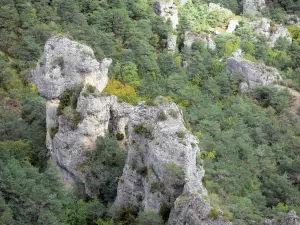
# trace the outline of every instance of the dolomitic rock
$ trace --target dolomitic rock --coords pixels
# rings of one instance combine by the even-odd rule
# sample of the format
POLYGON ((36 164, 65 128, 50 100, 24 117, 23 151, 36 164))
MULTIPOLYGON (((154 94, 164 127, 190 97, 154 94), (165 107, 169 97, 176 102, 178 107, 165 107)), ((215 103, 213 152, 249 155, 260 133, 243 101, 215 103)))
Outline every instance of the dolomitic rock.
POLYGON ((167 41, 167 50, 174 53, 176 49, 177 37, 176 35, 169 35, 167 41))
POLYGON ((209 48, 214 50, 216 47, 214 40, 212 39, 210 35, 204 32, 195 32, 187 31, 185 32, 184 41, 184 46, 191 48, 192 44, 196 42, 200 42, 200 41, 205 43, 209 48))
POLYGON ((188 133, 185 127, 181 112, 175 104, 165 101, 154 107, 150 107, 142 103, 136 106, 130 116, 128 126, 128 142, 130 143, 128 151, 128 156, 121 180, 118 187, 118 195, 115 203, 117 207, 132 205, 136 206, 141 210, 153 210, 158 212, 161 204, 168 201, 167 195, 160 190, 152 190, 155 183, 161 183, 166 186, 164 172, 170 163, 174 163, 182 168, 185 174, 185 183, 184 187, 178 187, 178 191, 177 195, 194 193, 199 195, 208 193, 202 184, 202 179, 204 175, 204 171, 202 167, 196 164, 196 158, 201 150, 197 147, 198 141, 194 136, 188 133), (135 132, 135 127, 144 124, 149 130, 149 134, 135 132), (144 168, 148 171, 146 176, 138 172, 140 168, 144 168), (179 132, 186 132, 182 138, 177 137, 179 132), (160 114, 163 114, 164 119, 160 119, 160 114))
POLYGON ((165 21, 169 20, 172 22, 172 26, 174 31, 179 23, 178 7, 175 5, 173 0, 157 0, 155 5, 154 8, 157 14, 165 18, 165 21))
POLYGON ((292 38, 287 28, 280 24, 275 24, 272 26, 271 27, 271 22, 270 20, 266 18, 262 18, 261 20, 251 22, 251 26, 253 27, 255 34, 261 36, 265 36, 267 39, 267 43, 269 47, 274 47, 274 46, 276 42, 279 38, 285 38, 290 42, 288 43, 292 43, 292 38))
POLYGON ((246 91, 259 85, 266 85, 274 83, 274 81, 282 79, 277 69, 261 64, 256 63, 246 60, 239 56, 242 54, 236 54, 235 57, 228 58, 227 61, 228 65, 227 66, 227 72, 232 74, 233 73, 239 73, 244 76, 245 82, 241 82, 240 88, 242 92, 246 91))
POLYGON ((296 212, 292 210, 284 216, 282 217, 280 221, 274 220, 276 219, 268 220, 264 221, 263 225, 300 225, 300 219, 296 214, 296 212))
POLYGON ((257 13, 262 10, 265 6, 266 5, 265 0, 244 0, 243 3, 243 13, 246 14, 253 14, 257 13))
MULTIPOLYGON (((169 219, 169 224, 180 224, 198 225, 200 220, 202 224, 228 224, 218 220, 212 221, 208 216, 211 208, 202 196, 208 194, 202 183, 204 172, 199 159, 200 151, 197 138, 190 134, 185 127, 182 114, 176 105, 162 98, 158 100, 157 106, 148 106, 144 103, 140 103, 136 106, 132 106, 126 103, 120 103, 116 96, 109 96, 101 94, 101 90, 105 87, 107 80, 107 69, 110 64, 109 60, 99 63, 94 62, 94 59, 88 59, 91 64, 83 64, 88 71, 101 71, 100 78, 104 83, 96 87, 93 93, 87 92, 86 84, 91 84, 94 78, 93 74, 87 73, 87 77, 81 77, 75 73, 72 67, 76 66, 74 62, 81 66, 83 62, 78 62, 81 52, 74 49, 65 49, 64 56, 70 55, 71 58, 64 61, 64 75, 62 79, 69 83, 64 84, 56 83, 56 78, 51 72, 40 66, 33 72, 34 79, 41 94, 48 99, 46 107, 47 119, 46 123, 47 129, 47 146, 50 151, 52 159, 60 170, 61 176, 68 182, 72 182, 76 176, 85 184, 87 195, 91 194, 84 173, 80 171, 79 166, 85 159, 85 152, 95 147, 96 137, 107 135, 110 124, 115 134, 122 133, 126 139, 128 154, 122 177, 118 185, 118 192, 114 206, 119 207, 131 205, 138 207, 141 211, 151 209, 158 212, 162 203, 176 202, 169 219), (58 115, 59 99, 66 88, 71 88, 83 82, 83 87, 77 100, 76 112, 82 116, 77 126, 66 114, 58 115), (184 172, 184 183, 173 187, 171 192, 165 172, 169 165, 175 165, 184 172), (141 131, 135 128, 143 124, 141 131), (190 201, 181 201, 186 198, 190 201)), ((62 47, 62 43, 70 44, 71 48, 78 45, 85 49, 90 49, 73 41, 57 38, 52 38, 47 43, 55 44, 49 54, 44 54, 43 60, 52 62, 57 56, 51 51, 62 47)), ((57 50, 58 57, 64 53, 57 50)))
POLYGON ((107 69, 111 63, 111 59, 106 59, 99 63, 95 58, 93 50, 89 47, 61 36, 55 36, 47 41, 44 48, 44 54, 37 67, 32 73, 33 80, 42 96, 48 99, 54 99, 60 97, 65 90, 71 88, 80 83, 88 84, 92 84, 101 92, 107 84, 108 80, 107 73, 107 69))
POLYGON ((227 32, 229 33, 233 33, 236 29, 239 24, 239 21, 237 20, 230 20, 227 28, 227 32))

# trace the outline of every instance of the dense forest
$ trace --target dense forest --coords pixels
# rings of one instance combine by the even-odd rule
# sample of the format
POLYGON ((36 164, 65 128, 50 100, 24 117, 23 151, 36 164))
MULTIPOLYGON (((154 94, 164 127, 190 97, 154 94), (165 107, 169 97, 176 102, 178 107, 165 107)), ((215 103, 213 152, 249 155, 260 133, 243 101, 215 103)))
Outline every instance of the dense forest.
MULTIPOLYGON (((162 216, 151 212, 138 213, 132 208, 121 209, 113 218, 110 209, 116 195, 117 178, 121 176, 125 160, 125 154, 114 136, 99 138, 96 148, 87 155, 90 165, 86 168, 95 198, 86 198, 78 183, 71 191, 61 183, 45 145, 45 101, 39 94, 31 80, 30 72, 42 54, 45 41, 54 35, 61 34, 92 47, 98 60, 109 57, 114 61, 109 70, 110 82, 105 91, 118 96, 120 100, 134 104, 143 100, 150 102, 158 96, 164 96, 179 105, 184 114, 187 128, 199 138, 205 172, 204 183, 209 193, 208 197, 212 205, 228 219, 237 224, 256 224, 267 218, 278 218, 293 208, 300 215, 300 161, 299 157, 300 135, 300 116, 290 113, 291 95, 287 91, 268 86, 258 87, 247 93, 240 93, 239 84, 244 78, 239 74, 227 75, 226 70, 226 60, 236 49, 242 49, 247 59, 275 67, 279 70, 285 84, 300 91, 300 27, 296 25, 287 25, 293 39, 292 45, 281 37, 271 49, 263 37, 257 38, 249 25, 252 16, 242 16, 242 2, 238 0, 190 0, 183 8, 179 2, 180 23, 175 34, 179 37, 178 49, 173 54, 165 49, 165 39, 173 32, 171 23, 156 14, 152 7, 155 1, 137 0, 1 0, 0 11, 0 195, 0 224, 6 225, 17 224, 58 224, 81 225, 87 224, 110 225, 117 221, 121 224, 164 224, 162 216), (209 2, 219 3, 236 14, 242 21, 234 34, 225 33, 215 37, 216 50, 209 49, 203 42, 194 43, 190 49, 183 45, 184 31, 197 30, 207 31, 211 27, 224 26, 226 19, 223 14, 210 13, 205 6, 209 2)), ((283 1, 267 1, 267 8, 261 13, 276 23, 286 24, 291 14, 300 15, 300 2, 295 0, 283 1)))

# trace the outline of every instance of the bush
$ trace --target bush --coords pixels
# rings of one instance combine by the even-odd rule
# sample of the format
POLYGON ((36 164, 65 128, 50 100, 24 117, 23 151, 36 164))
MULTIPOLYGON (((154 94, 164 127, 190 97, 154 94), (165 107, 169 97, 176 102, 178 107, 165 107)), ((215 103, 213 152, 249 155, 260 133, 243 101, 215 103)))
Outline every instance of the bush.
POLYGON ((117 219, 122 223, 120 224, 129 225, 134 224, 135 219, 138 214, 138 209, 136 207, 132 206, 126 206, 128 207, 123 207, 118 210, 117 213, 117 219))
POLYGON ((147 166, 142 166, 144 167, 140 167, 137 169, 137 173, 141 174, 143 177, 146 177, 148 173, 147 166))
POLYGON ((120 141, 124 139, 124 134, 122 133, 117 133, 116 136, 117 140, 120 141))
POLYGON ((177 137, 180 138, 184 138, 186 134, 186 132, 184 131, 178 131, 177 133, 177 137))
POLYGON ((54 137, 59 130, 59 128, 57 125, 56 127, 52 127, 50 133, 51 138, 55 138, 54 137))
POLYGON ((127 84, 123 84, 119 81, 114 79, 111 79, 108 84, 106 88, 103 91, 103 93, 106 93, 117 96, 118 97, 120 101, 122 101, 135 105, 139 100, 136 91, 133 86, 127 84))
POLYGON ((153 128, 151 126, 144 123, 142 123, 134 127, 134 132, 138 134, 142 135, 146 138, 151 139, 153 138, 152 134, 152 130, 153 128))
POLYGON ((160 111, 159 113, 158 111, 157 117, 159 121, 164 121, 168 119, 168 118, 165 112, 164 111, 160 111))
POLYGON ((218 219, 219 215, 219 210, 215 208, 213 208, 212 210, 211 208, 210 214, 209 212, 208 217, 215 219, 218 219))
POLYGON ((162 218, 154 212, 152 211, 146 211, 139 213, 139 214, 135 221, 135 225, 164 225, 164 222, 162 218))
POLYGON ((164 172, 164 177, 165 181, 169 187, 173 187, 173 188, 177 187, 182 186, 185 184, 185 174, 182 167, 174 163, 169 163, 167 167, 164 172))
POLYGON ((151 183, 150 190, 152 193, 159 192, 163 193, 165 188, 165 186, 163 182, 159 181, 155 181, 151 183))
POLYGON ((171 208, 172 208, 170 203, 162 203, 160 207, 160 209, 159 213, 165 223, 169 218, 170 212, 171 212, 171 208))

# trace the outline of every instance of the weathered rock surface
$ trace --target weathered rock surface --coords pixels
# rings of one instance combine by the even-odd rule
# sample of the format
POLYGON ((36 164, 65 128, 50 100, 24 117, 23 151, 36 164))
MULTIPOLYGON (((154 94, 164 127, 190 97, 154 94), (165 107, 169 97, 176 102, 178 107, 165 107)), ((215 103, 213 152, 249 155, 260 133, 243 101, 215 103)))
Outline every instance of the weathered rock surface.
POLYGON ((227 59, 227 72, 230 73, 238 73, 242 74, 245 79, 245 82, 241 83, 240 87, 241 91, 247 91, 247 90, 259 85, 265 85, 274 83, 274 81, 282 79, 279 73, 275 68, 266 66, 267 65, 255 63, 244 59, 238 55, 236 57, 232 57, 227 59))
POLYGON ((215 11, 224 11, 224 13, 232 14, 232 11, 223 7, 218 4, 213 3, 209 3, 208 7, 208 11, 210 12, 215 11))
POLYGON ((185 32, 184 41, 184 46, 191 48, 192 44, 196 42, 201 42, 199 41, 206 43, 209 48, 211 49, 215 49, 216 46, 214 41, 211 37, 210 34, 204 33, 206 32, 195 32, 187 31, 185 32))
POLYGON ((243 13, 246 14, 254 14, 260 11, 264 8, 266 4, 265 1, 266 0, 244 0, 243 3, 243 13))
POLYGON ((234 32, 239 24, 239 21, 237 20, 230 20, 227 28, 227 32, 232 33, 234 32))
POLYGON ((280 24, 276 24, 271 27, 271 22, 270 20, 266 18, 263 18, 259 21, 255 21, 251 22, 252 28, 253 26, 254 31, 257 35, 261 35, 266 37, 268 40, 267 42, 270 47, 274 47, 275 44, 278 39, 282 37, 282 38, 286 38, 291 44, 292 42, 292 38, 287 28, 280 24))
POLYGON ((263 225, 300 225, 300 218, 297 216, 295 211, 290 211, 289 213, 282 217, 280 221, 274 220, 275 219, 271 220, 268 220, 264 221, 263 225))
POLYGON ((174 3, 174 0, 157 0, 155 5, 154 8, 157 14, 165 18, 165 21, 170 20, 171 20, 173 29, 177 29, 176 28, 179 23, 178 8, 174 3))
MULTIPOLYGON (((144 103, 140 103, 136 106, 132 106, 125 103, 119 103, 116 96, 106 96, 101 94, 101 88, 97 88, 93 93, 87 92, 86 86, 83 87, 77 100, 76 112, 81 115, 81 120, 76 127, 66 114, 58 115, 57 113, 60 102, 59 98, 51 99, 62 96, 52 81, 55 77, 49 77, 44 85, 37 85, 40 92, 47 96, 47 146, 51 153, 52 158, 56 163, 64 179, 69 182, 74 180, 75 176, 80 178, 84 184, 86 179, 77 167, 85 159, 83 153, 95 147, 95 141, 98 136, 104 136, 108 131, 110 123, 115 133, 121 133, 125 135, 128 150, 128 154, 122 177, 119 183, 115 207, 133 205, 142 210, 151 209, 158 212, 162 203, 176 202, 169 220, 169 224, 182 224, 198 225, 200 220, 204 224, 227 224, 220 221, 212 221, 208 216, 211 209, 208 202, 203 199, 202 195, 206 195, 208 191, 203 187, 202 180, 204 173, 200 159, 196 160, 200 152, 197 138, 188 132, 184 125, 182 114, 176 105, 162 98, 158 99, 157 106, 148 106, 144 103), (184 183, 177 186, 172 186, 174 192, 171 192, 165 172, 170 165, 175 165, 184 172, 184 183), (142 129, 138 132, 135 127, 143 125, 142 129), (191 201, 182 201, 187 198, 191 201)), ((81 83, 82 79, 76 79, 77 75, 72 73, 73 69, 67 69, 64 76, 70 80, 74 76, 74 85, 81 83)), ((54 42, 52 38, 46 44, 55 43, 54 48, 62 47, 60 38, 54 42)), ((34 73, 35 81, 40 82, 39 76, 44 76, 48 73, 44 69, 44 73, 34 73)), ((77 59, 81 53, 73 49, 71 57, 77 59)), ((90 70, 96 65, 100 65, 91 60, 92 65, 86 64, 86 68, 90 70)), ((75 64, 67 59, 64 66, 69 68, 75 64)), ((51 57, 43 57, 50 61, 57 56, 53 52, 51 57)), ((63 40, 64 43, 72 43, 71 47, 77 43, 69 40, 63 40)), ((106 73, 102 73, 103 82, 106 82, 106 73)), ((89 194, 88 185, 86 185, 86 193, 89 194)), ((67 56, 68 49, 64 51, 67 56)), ((57 51, 59 55, 63 53, 57 51)))
POLYGON ((175 52, 176 49, 177 37, 176 35, 169 35, 167 41, 167 50, 171 52, 175 52))
POLYGON ((106 59, 99 63, 95 58, 93 50, 89 47, 61 36, 56 36, 47 40, 44 50, 44 54, 37 67, 32 73, 33 80, 42 96, 48 99, 58 98, 65 90, 74 87, 74 85, 81 83, 94 85, 99 91, 102 91, 108 82, 107 71, 108 68, 111 63, 111 59, 106 59))
POLYGON ((222 220, 218 219, 219 220, 213 219, 208 216, 211 211, 212 208, 209 203, 198 195, 192 195, 192 194, 188 196, 181 196, 175 201, 174 208, 170 214, 170 218, 168 222, 169 225, 187 225, 185 224, 194 225, 230 225, 233 223, 229 222, 226 222, 222 220))

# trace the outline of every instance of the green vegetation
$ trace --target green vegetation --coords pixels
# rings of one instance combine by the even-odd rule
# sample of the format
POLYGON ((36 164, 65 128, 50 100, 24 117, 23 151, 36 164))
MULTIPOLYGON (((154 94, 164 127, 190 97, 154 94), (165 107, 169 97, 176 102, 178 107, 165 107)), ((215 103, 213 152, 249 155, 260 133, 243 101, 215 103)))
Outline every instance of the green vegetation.
POLYGON ((146 138, 150 139, 154 138, 152 136, 152 131, 153 127, 149 124, 142 123, 134 127, 134 132, 140 135, 142 135, 146 138))
MULTIPOLYGON (((127 0, 99 1, 95 0, 3 0, 0 7, 0 205, 0 224, 73 224, 112 224, 111 217, 107 209, 114 200, 118 180, 122 172, 125 152, 120 148, 115 138, 109 137, 97 140, 97 148, 87 153, 87 161, 79 167, 88 173, 88 184, 95 199, 87 199, 78 186, 77 198, 64 188, 51 165, 47 163, 49 154, 45 146, 45 102, 39 95, 31 81, 29 71, 35 67, 47 39, 54 35, 66 33, 68 37, 87 44, 93 48, 97 59, 112 57, 113 63, 109 70, 111 81, 104 92, 118 96, 120 100, 135 104, 142 99, 150 106, 156 106, 156 96, 164 96, 178 104, 185 118, 188 129, 199 137, 199 145, 203 151, 197 160, 206 170, 204 182, 216 205, 214 209, 219 209, 236 224, 256 224, 267 218, 277 218, 293 208, 299 214, 300 190, 299 171, 300 117, 290 113, 290 95, 285 91, 268 87, 258 87, 247 94, 240 93, 238 88, 243 79, 239 74, 226 75, 226 59, 238 48, 242 49, 247 59, 278 68, 283 79, 280 83, 300 91, 300 56, 299 27, 295 25, 289 26, 293 41, 292 45, 284 38, 279 39, 273 48, 269 48, 265 38, 255 36, 249 22, 251 18, 243 18, 234 34, 220 34, 215 38, 216 50, 207 49, 204 43, 194 43, 190 49, 182 45, 185 31, 206 31, 213 27, 224 31, 229 19, 234 19, 235 15, 222 12, 208 12, 208 8, 202 3, 211 2, 219 3, 237 14, 241 13, 241 0, 191 0, 180 12, 181 17, 178 29, 179 49, 173 54, 166 52, 164 41, 171 32, 171 26, 153 12, 151 5, 153 1, 139 0, 135 1, 127 0)), ((175 193, 180 193, 180 189, 184 184, 184 172, 178 165, 172 164, 167 167, 164 185, 158 181, 151 184, 151 192, 167 192, 170 196, 170 203, 161 204, 160 214, 164 221, 168 219, 175 193)), ((285 24, 288 14, 299 14, 299 1, 267 1, 268 6, 263 13, 274 21, 285 24)), ((71 90, 67 90, 61 98, 58 113, 69 118, 75 129, 82 117, 76 110, 78 96, 82 86, 71 90)), ((139 213, 132 206, 120 210, 116 219, 125 224, 160 223, 160 218, 151 212, 139 213)), ((134 128, 135 132, 147 138, 152 138, 151 125, 141 124, 134 128)), ((59 56, 52 63, 64 70, 65 59, 59 56)), ((94 86, 87 86, 86 95, 95 93, 94 86)), ((168 114, 174 118, 178 117, 178 112, 171 110, 168 114)), ((212 209, 210 216, 216 218, 219 211, 212 209)), ((157 115, 158 120, 165 120, 165 115, 157 115)), ((51 137, 55 135, 57 128, 52 128, 51 137)), ((82 52, 84 57, 91 57, 87 52, 82 52)), ((145 174, 145 168, 139 168, 141 174, 145 174)), ((123 139, 122 135, 117 135, 118 140, 123 139)))

